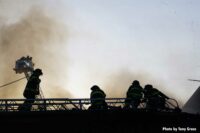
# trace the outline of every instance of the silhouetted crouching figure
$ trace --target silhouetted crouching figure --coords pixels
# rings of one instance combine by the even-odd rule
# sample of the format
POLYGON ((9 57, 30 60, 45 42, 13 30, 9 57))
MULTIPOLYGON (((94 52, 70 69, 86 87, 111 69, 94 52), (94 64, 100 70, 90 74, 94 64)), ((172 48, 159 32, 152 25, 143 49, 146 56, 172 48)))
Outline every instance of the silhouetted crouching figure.
POLYGON ((141 86, 140 85, 139 81, 135 80, 129 88, 127 92, 127 96, 125 101, 125 105, 124 108, 127 109, 131 109, 129 108, 136 109, 137 109, 139 105, 141 102, 141 100, 143 96, 143 90, 141 86))
POLYGON ((89 108, 89 110, 98 109, 96 110, 101 109, 108 109, 107 104, 105 101, 106 94, 105 94, 103 90, 102 90, 96 85, 92 86, 91 89, 92 91, 90 95, 91 105, 89 108))
POLYGON ((158 90, 151 85, 146 85, 144 89, 144 98, 146 102, 146 109, 152 111, 160 111, 165 109, 166 108, 165 103, 166 103, 166 99, 170 99, 168 97, 158 90))
POLYGON ((22 106, 18 108, 20 109, 18 110, 29 111, 30 111, 37 95, 39 95, 40 91, 39 93, 39 85, 41 81, 39 78, 39 76, 41 76, 43 74, 41 69, 38 69, 34 70, 27 83, 25 89, 23 93, 23 95, 26 99, 22 106))

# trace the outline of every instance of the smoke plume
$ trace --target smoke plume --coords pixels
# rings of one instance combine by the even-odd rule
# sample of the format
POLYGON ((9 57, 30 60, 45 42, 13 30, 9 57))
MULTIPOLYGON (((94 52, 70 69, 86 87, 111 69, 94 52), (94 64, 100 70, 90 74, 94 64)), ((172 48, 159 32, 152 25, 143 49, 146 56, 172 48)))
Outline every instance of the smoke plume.
MULTIPOLYGON (((0 69, 1 76, 0 77, 0 84, 3 84, 9 82, 25 75, 21 74, 16 74, 13 70, 15 63, 15 61, 23 56, 27 56, 28 55, 33 57, 33 61, 36 67, 42 68, 43 73, 41 85, 44 90, 45 96, 50 97, 56 97, 56 92, 55 94, 56 89, 52 87, 57 86, 63 82, 67 80, 67 59, 65 54, 66 46, 65 42, 67 35, 66 29, 64 25, 58 22, 54 19, 48 15, 42 10, 37 8, 32 8, 29 12, 18 21, 14 23, 9 24, 5 23, 0 28, 0 54, 1 52, 0 61, 1 62, 0 69)), ((0 95, 1 98, 18 98, 18 97, 22 98, 22 92, 25 86, 26 82, 25 80, 0 89, 1 92, 0 95)), ((64 97, 69 97, 69 92, 68 94, 64 97)), ((65 89, 60 89, 61 91, 65 89)))

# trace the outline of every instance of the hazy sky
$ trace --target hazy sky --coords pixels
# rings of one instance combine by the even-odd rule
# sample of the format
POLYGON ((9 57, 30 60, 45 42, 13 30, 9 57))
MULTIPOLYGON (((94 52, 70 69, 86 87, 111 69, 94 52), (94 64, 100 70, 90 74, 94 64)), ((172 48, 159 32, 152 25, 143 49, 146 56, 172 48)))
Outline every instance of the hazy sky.
MULTIPOLYGON (((63 78, 59 78, 57 83, 71 93, 74 97, 78 98, 89 97, 90 89, 92 85, 96 84, 106 91, 108 97, 115 96, 111 93, 124 92, 121 97, 123 97, 132 81, 136 79, 141 81, 142 86, 148 83, 153 85, 160 90, 184 103, 189 98, 199 85, 198 83, 187 81, 188 78, 200 79, 200 55, 199 57, 200 41, 200 1, 198 0, 37 0, 33 1, 29 0, 0 0, 0 18, 1 24, 13 24, 17 22, 32 8, 39 8, 58 22, 64 24, 67 29, 66 40, 64 41, 60 51, 56 51, 52 55, 61 55, 67 58, 60 61, 67 62, 66 69, 60 69, 58 64, 56 71, 62 71, 67 74, 67 79, 63 78), (116 85, 120 85, 121 82, 123 88, 117 88, 116 85)), ((44 73, 42 87, 47 91, 45 84, 49 83, 47 78, 44 73)), ((54 65, 58 61, 55 60, 54 65)), ((41 68, 45 71, 45 67, 41 68)), ((13 66, 8 66, 12 69, 13 66)), ((116 96, 119 97, 118 93, 116 96)))

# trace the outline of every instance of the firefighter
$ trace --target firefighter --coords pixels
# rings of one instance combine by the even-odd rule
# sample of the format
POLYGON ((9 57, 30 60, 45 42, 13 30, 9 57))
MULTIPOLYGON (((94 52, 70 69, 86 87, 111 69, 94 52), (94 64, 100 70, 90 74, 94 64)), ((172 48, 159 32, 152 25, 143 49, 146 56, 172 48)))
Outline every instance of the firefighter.
POLYGON ((153 88, 153 86, 148 84, 148 85, 145 86, 144 91, 144 97, 146 104, 147 111, 148 110, 156 111, 160 111, 166 108, 165 105, 166 99, 170 99, 168 97, 157 89, 155 88, 153 88))
POLYGON ((90 109, 107 109, 108 107, 107 108, 107 103, 105 101, 106 95, 103 90, 102 90, 96 85, 92 86, 91 89, 92 91, 90 95, 91 105, 89 108, 90 109))
POLYGON ((40 69, 35 69, 32 74, 28 80, 28 81, 26 85, 25 89, 23 93, 23 95, 26 99, 21 109, 19 110, 23 110, 30 111, 33 103, 34 103, 36 96, 39 95, 40 91, 39 93, 39 85, 41 81, 39 78, 39 76, 43 75, 42 70, 40 69))
POLYGON ((129 108, 136 109, 137 109, 140 103, 143 96, 143 90, 141 86, 140 85, 139 81, 135 80, 134 80, 132 84, 129 88, 127 92, 127 94, 125 102, 125 107, 123 108, 127 109, 131 109, 129 108))

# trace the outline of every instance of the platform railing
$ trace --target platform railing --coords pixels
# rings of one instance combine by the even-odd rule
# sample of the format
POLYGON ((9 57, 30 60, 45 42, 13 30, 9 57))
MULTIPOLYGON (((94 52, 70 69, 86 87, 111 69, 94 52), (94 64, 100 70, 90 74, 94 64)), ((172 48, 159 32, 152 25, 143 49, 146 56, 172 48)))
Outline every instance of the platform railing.
MULTIPOLYGON (((74 110, 88 110, 91 105, 91 99, 87 98, 78 99, 60 98, 48 98, 50 99, 0 99, 0 112, 9 112, 23 111, 25 110, 19 108, 21 107, 25 107, 31 106, 31 109, 27 111, 55 111, 74 110), (30 102, 33 101, 34 100, 34 102, 30 102)), ((126 98, 106 98, 105 100, 107 104, 108 109, 123 109, 125 106, 125 102, 126 98)), ((166 103, 164 111, 173 111, 173 110, 178 108, 178 103, 173 99, 169 99, 166 103)), ((141 102, 137 109, 146 109, 146 104, 142 98, 141 101, 141 102)), ((98 100, 102 100, 100 99, 92 99, 92 101, 98 100)))
MULTIPOLYGON (((88 98, 77 99, 59 98, 51 98, 47 99, 0 99, 0 112, 8 112, 19 111, 19 107, 23 105, 25 101, 29 101, 34 100, 35 102, 31 104, 32 108, 31 111, 47 111, 66 110, 87 110, 91 104, 91 100, 88 98)), ((124 105, 125 98, 107 98, 106 101, 109 107, 123 107, 124 105)), ((93 99, 96 100, 100 100, 98 99, 93 99)))

